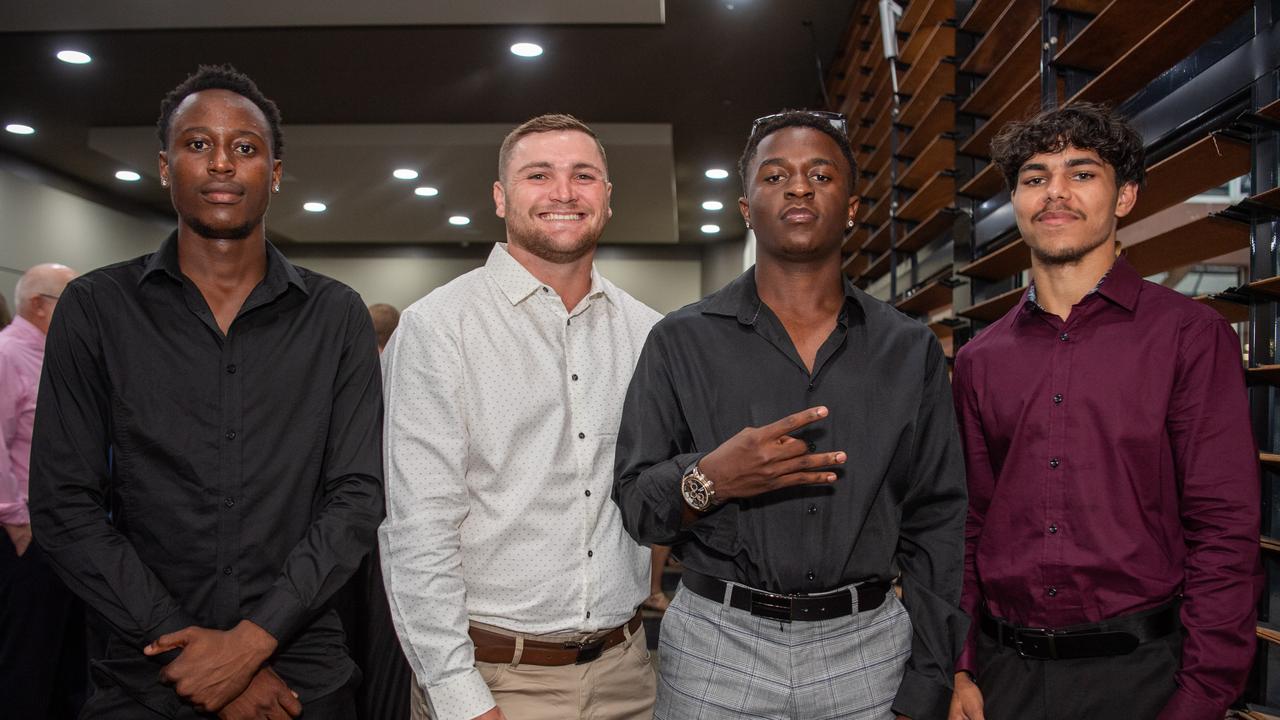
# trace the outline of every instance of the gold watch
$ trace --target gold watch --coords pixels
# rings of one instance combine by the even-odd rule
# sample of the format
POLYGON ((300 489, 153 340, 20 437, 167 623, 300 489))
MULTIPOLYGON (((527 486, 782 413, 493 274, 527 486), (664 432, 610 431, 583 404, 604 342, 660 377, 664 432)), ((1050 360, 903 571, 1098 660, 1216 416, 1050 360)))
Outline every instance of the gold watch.
POLYGON ((714 487, 712 481, 703 474, 695 462, 684 474, 681 481, 681 492, 686 503, 695 511, 704 512, 716 504, 714 487))

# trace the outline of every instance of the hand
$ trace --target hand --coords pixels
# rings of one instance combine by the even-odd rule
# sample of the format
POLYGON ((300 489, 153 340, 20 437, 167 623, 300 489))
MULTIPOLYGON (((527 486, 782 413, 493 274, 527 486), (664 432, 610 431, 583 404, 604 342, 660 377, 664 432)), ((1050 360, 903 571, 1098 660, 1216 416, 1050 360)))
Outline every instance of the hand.
POLYGON ((962 671, 955 674, 955 687, 950 705, 948 720, 985 720, 983 709, 983 698, 979 688, 967 672, 962 671))
POLYGON ((295 718, 301 714, 302 706, 296 695, 270 667, 262 667, 254 676, 246 690, 227 705, 218 714, 219 720, 247 720, 295 718))
POLYGON ((151 656, 177 649, 182 649, 179 657, 164 667, 159 675, 162 681, 174 685, 176 692, 199 710, 206 712, 217 712, 245 691, 254 675, 274 651, 277 643, 274 637, 252 622, 244 620, 227 632, 192 626, 162 636, 144 648, 144 655, 151 656))
POLYGON ((828 484, 836 481, 835 473, 812 471, 817 468, 843 464, 847 455, 842 451, 808 454, 806 443, 787 434, 827 416, 827 407, 814 407, 791 415, 761 428, 745 428, 705 456, 698 463, 699 470, 712 482, 716 500, 754 496, 780 488, 799 485, 828 484))
POLYGON ((506 720, 506 717, 498 706, 495 705, 493 708, 482 714, 472 719, 474 720, 506 720))
POLYGON ((17 557, 22 557, 30 545, 32 538, 32 533, 30 523, 19 525, 4 525, 5 530, 15 548, 17 557))

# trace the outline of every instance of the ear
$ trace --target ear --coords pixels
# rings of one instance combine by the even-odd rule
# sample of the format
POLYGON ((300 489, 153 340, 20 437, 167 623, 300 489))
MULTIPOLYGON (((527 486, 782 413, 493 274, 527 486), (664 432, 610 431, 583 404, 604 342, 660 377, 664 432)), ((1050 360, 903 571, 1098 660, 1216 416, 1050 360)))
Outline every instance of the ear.
POLYGON ((856 194, 850 195, 848 206, 848 221, 852 222, 856 221, 856 217, 860 204, 860 196, 856 194))
POLYGON ((162 150, 158 152, 158 168, 160 179, 163 185, 167 185, 169 181, 169 174, 167 152, 168 151, 162 150))
POLYGON ((495 181, 493 185, 493 198, 495 206, 495 214, 500 218, 505 218, 505 191, 501 181, 495 181))
POLYGON ((1124 217, 1130 213, 1136 204, 1138 196, 1138 184, 1130 182, 1121 186, 1118 190, 1118 194, 1115 212, 1115 215, 1118 219, 1124 217))
POLYGON ((282 178, 282 160, 278 159, 273 160, 271 189, 274 189, 280 186, 282 178))
POLYGON ((745 196, 738 199, 738 206, 744 222, 750 229, 749 202, 745 196))
POLYGON ((612 216, 611 200, 612 188, 612 183, 607 181, 606 182, 606 219, 610 219, 612 216))

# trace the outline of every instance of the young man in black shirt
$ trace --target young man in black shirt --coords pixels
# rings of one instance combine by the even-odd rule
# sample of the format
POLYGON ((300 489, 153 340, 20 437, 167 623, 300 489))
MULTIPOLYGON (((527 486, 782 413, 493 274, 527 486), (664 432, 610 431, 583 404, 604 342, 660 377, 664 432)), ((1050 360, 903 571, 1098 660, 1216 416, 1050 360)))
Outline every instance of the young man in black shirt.
POLYGON ((953 660, 966 626, 959 609, 965 501, 963 469, 942 348, 926 327, 854 288, 841 272, 841 243, 859 205, 852 184, 856 174, 843 116, 831 113, 787 112, 757 120, 740 163, 744 189, 740 211, 756 233, 758 264, 720 291, 663 319, 650 334, 627 395, 618 441, 615 495, 628 531, 641 542, 670 544, 685 568, 681 587, 663 620, 656 718, 823 717, 943 717, 950 699, 953 660), (904 595, 900 603, 889 584, 900 571, 904 595))
POLYGON ((271 192, 279 188, 283 142, 278 111, 248 78, 227 67, 203 67, 164 99, 159 123, 161 184, 169 187, 179 226, 154 254, 91 272, 67 286, 50 330, 38 402, 32 455, 31 500, 33 529, 61 577, 111 628, 104 657, 92 665, 94 692, 84 712, 92 718, 191 717, 206 711, 227 717, 294 716, 346 719, 354 715, 351 687, 360 677, 344 646, 343 627, 328 602, 372 546, 383 513, 380 373, 370 316, 358 295, 340 283, 292 265, 267 241, 264 220, 271 192))

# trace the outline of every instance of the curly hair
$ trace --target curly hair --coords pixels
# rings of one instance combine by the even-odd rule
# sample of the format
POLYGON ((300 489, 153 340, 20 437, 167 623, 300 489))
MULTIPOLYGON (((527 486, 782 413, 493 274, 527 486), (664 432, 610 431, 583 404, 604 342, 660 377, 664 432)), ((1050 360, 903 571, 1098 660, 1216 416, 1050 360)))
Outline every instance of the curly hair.
POLYGON ((228 90, 244 97, 257 106, 267 119, 271 133, 271 144, 272 158, 279 159, 283 156, 284 141, 281 126, 281 115, 277 106, 261 92, 253 80, 229 64, 217 65, 200 65, 197 71, 168 93, 161 102, 160 115, 157 124, 157 131, 163 151, 168 149, 168 136, 173 113, 186 97, 200 91, 216 89, 228 90))
POLYGON ((563 131, 575 131, 584 133, 594 140, 605 166, 603 170, 607 173, 607 156, 597 134, 587 125, 572 115, 566 114, 545 114, 526 121, 509 132, 500 147, 498 169, 500 179, 505 182, 507 167, 512 153, 517 142, 526 136, 539 133, 563 131))
POLYGON ((1141 185, 1145 178, 1145 155, 1142 138, 1127 122, 1116 116, 1104 104, 1080 103, 1042 112, 1029 120, 1012 122, 1004 126, 991 142, 991 162, 999 167, 1010 190, 1015 188, 1020 169, 1034 154, 1057 153, 1069 146, 1084 150, 1092 150, 1114 168, 1117 187, 1130 183, 1141 185))
POLYGON ((768 136, 783 129, 791 127, 807 127, 826 134, 835 141, 849 166, 848 189, 852 196, 857 175, 856 162, 853 151, 847 136, 837 131, 829 119, 814 114, 808 111, 787 109, 761 122, 753 128, 743 152, 738 162, 738 170, 744 194, 747 192, 748 178, 751 174, 749 166, 752 161, 760 143, 768 136))

